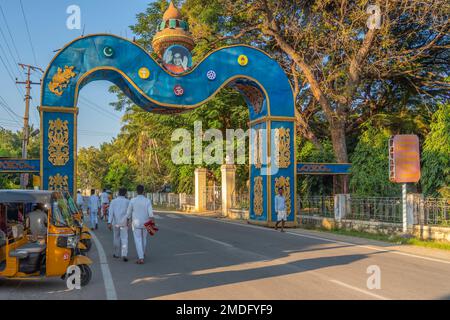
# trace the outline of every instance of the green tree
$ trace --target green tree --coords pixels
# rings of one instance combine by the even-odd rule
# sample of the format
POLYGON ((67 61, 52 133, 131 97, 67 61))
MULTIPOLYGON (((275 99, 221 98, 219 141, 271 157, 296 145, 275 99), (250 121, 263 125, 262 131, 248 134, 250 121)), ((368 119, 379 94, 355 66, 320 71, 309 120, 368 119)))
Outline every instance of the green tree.
POLYGON ((450 103, 440 105, 438 110, 434 113, 430 127, 431 127, 430 133, 426 136, 422 152, 422 159, 423 165, 421 177, 421 186, 422 184, 424 194, 428 196, 437 196, 450 197, 450 103))
MULTIPOLYGON (((321 144, 323 146, 319 149, 315 144, 308 140, 304 139, 299 139, 297 150, 298 150, 298 162, 302 162, 307 163, 307 162, 320 163, 331 163, 335 162, 331 141, 324 140, 321 144)), ((333 177, 328 175, 324 176, 308 175, 299 175, 298 191, 301 196, 328 195, 331 195, 333 191, 332 189, 333 177)))
POLYGON ((103 180, 103 184, 108 188, 113 190, 117 190, 122 187, 126 188, 128 190, 134 190, 136 186, 135 178, 136 174, 134 168, 129 164, 118 159, 115 159, 110 165, 107 173, 103 180))
MULTIPOLYGON (((0 128, 0 157, 11 158, 21 158, 22 152, 22 138, 23 136, 22 131, 13 132, 13 131, 0 128)), ((20 187, 20 174, 0 174, 0 188, 9 189, 15 189, 20 187)), ((40 135, 30 137, 27 150, 28 154, 28 158, 39 158, 40 150, 40 135)), ((31 188, 32 180, 30 177, 29 182, 29 186, 31 188)), ((29 127, 30 132, 34 131, 33 127, 29 127)))
POLYGON ((354 152, 351 157, 351 164, 352 162, 351 173, 350 188, 353 194, 364 196, 400 196, 400 186, 389 181, 389 157, 388 150, 389 140, 391 136, 391 131, 387 129, 375 127, 368 123, 365 130, 361 135, 354 152))

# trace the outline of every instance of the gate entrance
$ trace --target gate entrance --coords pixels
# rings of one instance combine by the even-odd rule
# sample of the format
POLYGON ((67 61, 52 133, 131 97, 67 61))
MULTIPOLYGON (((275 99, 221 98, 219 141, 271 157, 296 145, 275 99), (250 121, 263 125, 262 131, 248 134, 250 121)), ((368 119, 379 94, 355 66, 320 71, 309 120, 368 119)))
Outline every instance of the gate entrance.
POLYGON ((230 87, 239 91, 245 99, 249 108, 251 133, 250 138, 250 221, 267 225, 277 220, 273 201, 279 187, 284 187, 287 204, 288 224, 295 224, 296 198, 295 121, 293 92, 288 78, 278 63, 261 50, 245 45, 235 45, 221 48, 209 54, 195 66, 190 67, 190 61, 181 47, 190 52, 194 44, 190 36, 186 22, 182 21, 179 13, 171 4, 153 41, 153 48, 156 54, 151 54, 136 43, 115 35, 95 34, 78 38, 63 47, 51 61, 43 77, 40 112, 42 137, 40 167, 42 189, 63 189, 74 193, 76 189, 77 157, 77 103, 80 90, 91 81, 107 80, 116 85, 136 104, 147 111, 165 114, 174 114, 189 111, 205 103, 224 87, 230 87))

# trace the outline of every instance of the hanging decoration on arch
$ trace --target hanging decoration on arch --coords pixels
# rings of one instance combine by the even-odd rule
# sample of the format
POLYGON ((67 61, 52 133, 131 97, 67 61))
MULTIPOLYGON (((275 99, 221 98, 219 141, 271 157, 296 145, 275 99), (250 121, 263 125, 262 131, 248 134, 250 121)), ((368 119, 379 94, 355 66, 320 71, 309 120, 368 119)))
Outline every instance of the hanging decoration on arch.
POLYGON ((66 175, 63 176, 59 173, 53 176, 49 176, 48 189, 51 190, 68 191, 69 189, 68 180, 68 176, 66 175))
POLYGON ((55 166, 62 166, 66 164, 69 160, 69 133, 68 122, 67 120, 63 121, 59 118, 55 120, 49 120, 48 135, 48 151, 49 155, 48 160, 55 166))
POLYGON ((278 168, 285 168, 289 167, 290 163, 291 154, 290 139, 290 128, 276 128, 275 131, 276 153, 276 161, 278 168))

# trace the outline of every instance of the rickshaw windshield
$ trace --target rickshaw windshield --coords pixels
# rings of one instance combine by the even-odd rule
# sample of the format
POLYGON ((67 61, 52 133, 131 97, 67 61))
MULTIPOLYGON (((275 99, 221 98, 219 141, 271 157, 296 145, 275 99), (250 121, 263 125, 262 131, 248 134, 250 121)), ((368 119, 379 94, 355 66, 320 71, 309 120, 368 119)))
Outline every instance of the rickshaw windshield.
POLYGON ((56 192, 52 196, 52 213, 51 220, 53 225, 57 227, 73 227, 73 220, 72 215, 70 211, 68 203, 64 196, 60 193, 56 192))

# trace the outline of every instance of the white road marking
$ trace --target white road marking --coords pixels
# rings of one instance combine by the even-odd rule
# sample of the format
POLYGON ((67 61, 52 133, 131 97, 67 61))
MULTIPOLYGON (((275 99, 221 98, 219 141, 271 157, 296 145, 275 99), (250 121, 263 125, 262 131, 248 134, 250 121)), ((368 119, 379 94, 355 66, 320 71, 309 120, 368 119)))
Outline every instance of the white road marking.
POLYGON ((182 218, 178 216, 173 214, 168 214, 165 216, 171 217, 169 218, 180 219, 182 218))
POLYGON ((337 284, 342 286, 365 294, 376 298, 382 300, 390 300, 390 299, 380 295, 375 294, 366 290, 361 289, 347 284, 337 280, 328 280, 330 281, 337 284))
MULTIPOLYGON (((288 231, 285 233, 292 235, 308 238, 320 240, 327 242, 329 242, 357 247, 364 248, 376 251, 389 253, 406 256, 414 258, 436 262, 447 264, 450 264, 450 261, 443 260, 429 257, 421 256, 404 252, 383 249, 368 245, 363 245, 342 241, 325 238, 317 236, 307 235, 288 231)), ((202 219, 220 222, 244 227, 257 229, 262 231, 271 232, 280 232, 273 229, 263 228, 259 226, 237 223, 213 218, 196 216, 197 218, 202 219)))
POLYGON ((227 247, 233 247, 233 245, 231 245, 231 244, 220 241, 204 236, 198 235, 199 234, 195 234, 193 235, 199 238, 213 242, 227 247))
POLYGON ((165 218, 159 215, 154 215, 154 218, 157 219, 163 219, 165 218))
POLYGON ((176 254, 173 256, 180 256, 191 255, 204 254, 207 252, 203 251, 198 251, 200 252, 189 252, 176 254))
POLYGON ((104 250, 102 245, 96 236, 92 231, 91 233, 90 233, 93 239, 97 249, 99 256, 100 263, 102 272, 106 294, 107 300, 117 300, 117 295, 112 277, 104 250))

